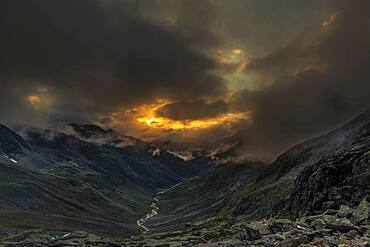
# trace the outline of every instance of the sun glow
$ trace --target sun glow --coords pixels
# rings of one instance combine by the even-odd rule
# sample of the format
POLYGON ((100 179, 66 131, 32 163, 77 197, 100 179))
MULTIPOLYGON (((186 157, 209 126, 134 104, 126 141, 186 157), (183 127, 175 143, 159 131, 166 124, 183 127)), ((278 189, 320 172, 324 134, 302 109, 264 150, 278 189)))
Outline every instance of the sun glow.
POLYGON ((200 120, 172 120, 167 118, 159 117, 149 117, 138 118, 137 121, 145 124, 151 127, 155 128, 170 129, 174 130, 189 129, 200 129, 209 128, 218 125, 224 124, 231 123, 244 119, 246 119, 246 115, 243 113, 229 113, 217 117, 208 119, 200 120))
POLYGON ((29 95, 31 96, 26 97, 26 100, 35 110, 39 110, 44 107, 51 105, 53 101, 52 98, 41 96, 33 95, 29 95))
POLYGON ((28 95, 27 100, 31 105, 36 106, 41 103, 41 101, 40 97, 33 95, 30 96, 29 97, 28 95))
POLYGON ((40 110, 40 109, 51 105, 54 101, 54 100, 51 96, 47 95, 44 91, 44 93, 36 95, 30 95, 26 97, 26 102, 28 102, 28 104, 36 110, 40 110))
POLYGON ((236 64, 241 62, 245 59, 245 55, 243 50, 239 48, 230 50, 218 49, 213 49, 212 51, 212 55, 216 60, 218 63, 223 64, 236 64))
POLYGON ((155 115, 158 109, 171 102, 167 100, 160 100, 154 104, 144 105, 132 109, 126 112, 126 114, 133 115, 138 123, 155 129, 172 130, 200 129, 204 129, 221 125, 229 124, 237 122, 246 119, 248 119, 248 115, 245 113, 228 113, 224 114, 214 117, 205 119, 185 120, 175 120, 168 118, 155 115))

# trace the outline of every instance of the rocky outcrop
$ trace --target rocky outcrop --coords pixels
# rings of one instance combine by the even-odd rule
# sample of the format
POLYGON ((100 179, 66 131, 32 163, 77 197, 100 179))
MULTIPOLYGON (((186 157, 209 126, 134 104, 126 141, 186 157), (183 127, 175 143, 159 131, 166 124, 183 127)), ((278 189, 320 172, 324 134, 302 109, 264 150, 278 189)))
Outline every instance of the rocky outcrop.
MULTIPOLYGON (((328 209, 337 209, 342 206, 343 213, 346 214, 344 205, 354 206, 367 204, 363 201, 369 199, 370 189, 370 167, 369 163, 370 157, 370 125, 367 125, 360 133, 355 141, 330 153, 313 165, 305 169, 298 177, 296 181, 292 192, 287 202, 287 209, 298 215, 309 214, 322 212, 328 209)), ((355 215, 353 221, 359 221, 355 215)))

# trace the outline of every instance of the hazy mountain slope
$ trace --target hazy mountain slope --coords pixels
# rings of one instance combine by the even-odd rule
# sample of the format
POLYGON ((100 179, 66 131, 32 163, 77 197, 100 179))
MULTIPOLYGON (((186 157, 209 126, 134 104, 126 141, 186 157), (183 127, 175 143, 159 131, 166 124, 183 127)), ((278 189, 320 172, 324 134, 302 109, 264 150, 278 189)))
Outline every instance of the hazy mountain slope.
POLYGON ((366 127, 370 121, 370 110, 367 110, 347 123, 337 129, 330 132, 324 135, 307 141, 295 146, 277 158, 275 162, 273 162, 269 169, 267 169, 265 173, 261 175, 261 179, 265 179, 268 177, 272 177, 278 179, 284 176, 295 176, 307 166, 311 165, 314 163, 324 155, 334 150, 339 147, 352 143, 357 138, 359 133, 366 127))
POLYGON ((255 185, 243 188, 233 200, 230 200, 228 208, 233 208, 231 212, 233 216, 243 215, 247 215, 253 218, 261 218, 270 216, 274 212, 282 205, 293 189, 295 180, 304 169, 314 164, 327 155, 335 153, 338 148, 342 148, 352 144, 358 140, 359 134, 369 128, 370 118, 370 111, 366 111, 341 127, 325 135, 310 140, 296 146, 286 152, 277 158, 259 177, 255 185))

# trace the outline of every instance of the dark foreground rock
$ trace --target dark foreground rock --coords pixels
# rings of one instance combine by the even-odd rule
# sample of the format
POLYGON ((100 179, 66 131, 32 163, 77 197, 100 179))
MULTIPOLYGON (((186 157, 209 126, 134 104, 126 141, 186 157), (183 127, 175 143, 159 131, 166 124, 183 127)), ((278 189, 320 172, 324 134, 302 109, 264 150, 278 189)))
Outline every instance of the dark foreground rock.
POLYGON ((367 224, 353 224, 347 217, 339 217, 337 212, 329 211, 330 214, 324 214, 302 217, 294 221, 286 219, 272 219, 250 222, 239 219, 216 219, 205 221, 195 224, 183 231, 140 236, 127 240, 123 242, 124 246, 190 246, 209 247, 216 246, 233 247, 242 246, 265 247, 297 247, 320 246, 324 247, 339 246, 348 247, 346 246, 370 247, 370 226, 367 224))
POLYGON ((265 247, 307 247, 311 246, 330 247, 348 247, 352 246, 361 247, 370 247, 370 226, 367 218, 359 222, 355 223, 351 219, 353 215, 349 214, 343 217, 343 209, 338 211, 329 210, 323 214, 302 217, 295 220, 281 219, 270 219, 252 222, 237 218, 211 219, 192 224, 182 231, 178 231, 152 234, 145 234, 127 239, 118 239, 114 240, 101 237, 83 232, 61 233, 53 233, 41 231, 30 231, 8 236, 4 236, 0 242, 0 247, 44 247, 49 246, 70 247, 74 246, 99 247, 140 246, 165 247, 188 246, 209 247, 216 246, 233 247, 242 246, 265 247))

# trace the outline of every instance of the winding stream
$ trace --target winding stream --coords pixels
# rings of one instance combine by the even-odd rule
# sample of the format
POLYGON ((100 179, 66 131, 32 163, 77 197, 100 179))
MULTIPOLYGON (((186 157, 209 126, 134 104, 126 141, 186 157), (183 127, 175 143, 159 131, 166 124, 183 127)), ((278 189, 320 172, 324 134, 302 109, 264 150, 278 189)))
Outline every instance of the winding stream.
POLYGON ((148 221, 153 217, 159 214, 158 213, 159 208, 157 204, 157 203, 159 200, 157 196, 155 197, 154 197, 152 202, 151 203, 150 207, 152 208, 150 213, 149 213, 144 217, 137 220, 137 225, 141 228, 142 228, 144 233, 147 232, 149 232, 149 230, 144 224, 148 221))
POLYGON ((158 192, 153 199, 153 200, 150 205, 151 209, 151 212, 147 214, 142 218, 141 218, 136 221, 138 226, 139 227, 143 229, 143 233, 149 232, 150 231, 148 227, 145 226, 145 223, 155 216, 159 214, 158 213, 159 208, 157 203, 159 202, 159 196, 164 193, 168 191, 176 186, 181 183, 178 183, 171 187, 162 191, 158 192))

